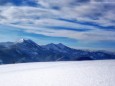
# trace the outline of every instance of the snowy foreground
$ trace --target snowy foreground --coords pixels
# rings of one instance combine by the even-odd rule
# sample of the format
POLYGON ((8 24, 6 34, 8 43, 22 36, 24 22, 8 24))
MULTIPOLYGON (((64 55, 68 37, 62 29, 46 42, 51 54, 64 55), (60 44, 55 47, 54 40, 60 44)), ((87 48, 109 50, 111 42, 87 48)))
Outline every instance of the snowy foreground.
POLYGON ((63 62, 49 62, 31 63, 18 64, 6 65, 1 65, 0 68, 0 86, 115 86, 115 60, 105 60, 101 61, 85 61, 63 62))

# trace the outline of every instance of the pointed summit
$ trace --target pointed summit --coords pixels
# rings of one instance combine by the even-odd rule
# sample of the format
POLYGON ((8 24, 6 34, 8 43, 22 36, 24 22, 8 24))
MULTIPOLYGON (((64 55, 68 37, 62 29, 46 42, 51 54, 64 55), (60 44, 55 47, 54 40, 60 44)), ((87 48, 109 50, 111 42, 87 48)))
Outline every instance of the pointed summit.
POLYGON ((52 48, 52 46, 59 47, 68 47, 61 43, 56 44, 52 43, 49 44, 47 44, 47 46, 51 46, 52 48))
POLYGON ((25 41, 26 40, 22 38, 23 39, 21 39, 16 42, 21 43, 25 41))
POLYGON ((53 43, 51 43, 46 45, 45 44, 45 48, 50 49, 57 49, 57 45, 53 43))
POLYGON ((56 45, 61 48, 65 48, 66 47, 67 49, 67 46, 63 45, 65 44, 60 43, 56 45))
POLYGON ((28 41, 32 41, 30 39, 26 39, 22 38, 17 41, 15 42, 19 43, 22 43, 28 41))
POLYGON ((52 43, 48 44, 45 46, 51 49, 63 49, 68 47, 61 43, 57 44, 52 43))
POLYGON ((42 46, 48 50, 51 50, 59 52, 63 52, 64 53, 71 49, 71 48, 68 47, 61 43, 57 44, 52 43, 48 44, 44 46, 42 46))
POLYGON ((25 46, 29 48, 31 48, 34 47, 32 48, 37 47, 41 47, 39 45, 30 39, 23 39, 23 38, 19 40, 15 43, 19 46, 24 47, 25 47, 25 46))
POLYGON ((18 39, 17 43, 26 43, 24 42, 29 43, 31 43, 29 42, 34 43, 32 40, 28 39, 25 39, 23 38, 19 40, 18 39))

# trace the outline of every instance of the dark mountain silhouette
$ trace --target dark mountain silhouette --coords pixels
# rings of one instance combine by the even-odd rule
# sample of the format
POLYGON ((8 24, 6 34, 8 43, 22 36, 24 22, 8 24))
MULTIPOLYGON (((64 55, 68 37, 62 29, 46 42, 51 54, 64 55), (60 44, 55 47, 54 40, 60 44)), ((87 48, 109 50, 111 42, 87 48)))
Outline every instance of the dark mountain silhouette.
POLYGON ((73 61, 90 60, 94 60, 111 59, 115 59, 115 54, 113 53, 108 52, 96 51, 94 52, 93 50, 92 52, 87 50, 88 51, 84 50, 79 50, 70 48, 60 43, 58 44, 53 44, 53 43, 46 45, 41 46, 31 40, 27 39, 28 40, 24 39, 22 39, 16 42, 6 42, 0 43, 0 63, 3 64, 17 63, 32 62, 38 62, 55 61, 73 61))

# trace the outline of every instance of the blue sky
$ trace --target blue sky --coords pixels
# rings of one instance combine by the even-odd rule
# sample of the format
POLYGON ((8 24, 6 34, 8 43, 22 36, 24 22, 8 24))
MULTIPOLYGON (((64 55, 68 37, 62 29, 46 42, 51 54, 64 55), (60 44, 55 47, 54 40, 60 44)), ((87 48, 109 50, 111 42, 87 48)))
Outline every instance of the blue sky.
POLYGON ((52 0, 0 0, 0 42, 11 41, 16 41, 22 38, 31 39, 41 45, 51 43, 62 43, 66 45, 74 48, 81 49, 106 50, 115 51, 115 8, 114 10, 115 6, 114 0, 63 0, 56 0, 58 1, 52 0))

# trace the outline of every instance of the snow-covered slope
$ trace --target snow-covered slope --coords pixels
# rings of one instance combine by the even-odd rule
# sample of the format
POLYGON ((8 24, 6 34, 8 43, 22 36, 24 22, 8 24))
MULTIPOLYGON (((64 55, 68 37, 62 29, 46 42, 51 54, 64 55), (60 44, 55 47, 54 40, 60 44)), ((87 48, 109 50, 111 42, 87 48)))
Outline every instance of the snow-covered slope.
POLYGON ((17 64, 5 65, 1 65, 0 68, 0 86, 115 86, 115 60, 105 60, 101 61, 84 61, 80 62, 76 61, 66 62, 49 62, 31 63, 17 64))

